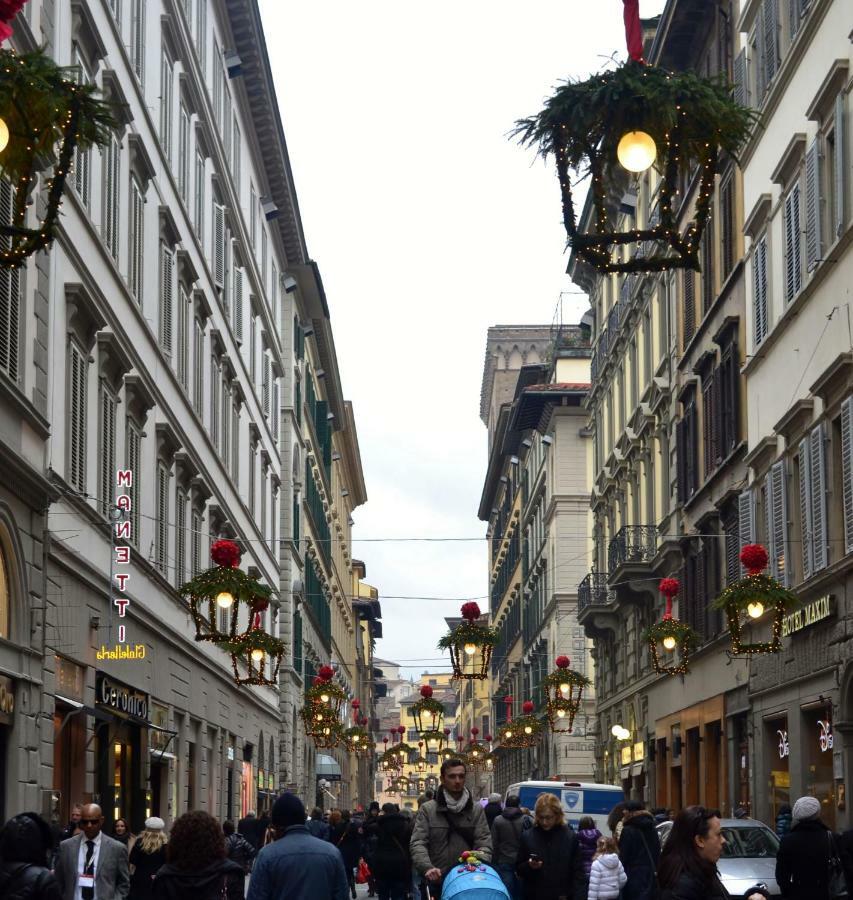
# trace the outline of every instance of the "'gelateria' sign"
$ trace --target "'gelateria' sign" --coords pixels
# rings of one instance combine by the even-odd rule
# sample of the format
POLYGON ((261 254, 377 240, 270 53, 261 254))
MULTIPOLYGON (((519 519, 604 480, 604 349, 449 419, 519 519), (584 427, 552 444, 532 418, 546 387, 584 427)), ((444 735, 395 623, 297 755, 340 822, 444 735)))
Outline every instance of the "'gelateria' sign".
POLYGON ((782 625, 782 637, 787 636, 817 623, 831 616, 834 611, 834 599, 830 594, 806 605, 802 608, 784 617, 782 625))

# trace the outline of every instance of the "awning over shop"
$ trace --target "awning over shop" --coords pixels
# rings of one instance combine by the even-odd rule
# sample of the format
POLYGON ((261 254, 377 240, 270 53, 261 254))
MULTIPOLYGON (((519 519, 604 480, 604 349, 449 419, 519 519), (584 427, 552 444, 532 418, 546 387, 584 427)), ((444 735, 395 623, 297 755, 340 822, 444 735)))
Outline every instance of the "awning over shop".
POLYGON ((340 766, 334 758, 325 754, 318 754, 316 758, 316 774, 318 778, 321 777, 330 780, 340 780, 342 773, 340 766))

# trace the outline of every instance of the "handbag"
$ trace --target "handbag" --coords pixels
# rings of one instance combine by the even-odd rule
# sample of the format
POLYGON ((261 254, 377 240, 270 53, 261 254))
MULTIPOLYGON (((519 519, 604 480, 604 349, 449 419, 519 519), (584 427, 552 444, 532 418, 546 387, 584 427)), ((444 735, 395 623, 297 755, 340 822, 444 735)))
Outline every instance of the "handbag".
POLYGON ((359 862, 357 873, 354 881, 358 884, 367 884, 371 875, 370 870, 365 860, 362 858, 359 862))
POLYGON ((843 866, 838 851, 833 833, 828 831, 829 852, 828 865, 828 897, 832 900, 847 900, 849 893, 843 866))

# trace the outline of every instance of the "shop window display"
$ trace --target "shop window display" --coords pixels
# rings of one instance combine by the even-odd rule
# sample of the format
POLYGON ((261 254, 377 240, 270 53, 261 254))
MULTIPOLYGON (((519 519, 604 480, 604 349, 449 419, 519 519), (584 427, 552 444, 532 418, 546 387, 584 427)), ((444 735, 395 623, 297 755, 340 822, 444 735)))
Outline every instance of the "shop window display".
POLYGON ((802 742, 804 746, 804 793, 815 797, 821 802, 821 818, 828 827, 835 830, 836 826, 836 800, 833 759, 834 753, 834 737, 832 727, 831 706, 822 704, 818 706, 810 706, 802 709, 802 742))

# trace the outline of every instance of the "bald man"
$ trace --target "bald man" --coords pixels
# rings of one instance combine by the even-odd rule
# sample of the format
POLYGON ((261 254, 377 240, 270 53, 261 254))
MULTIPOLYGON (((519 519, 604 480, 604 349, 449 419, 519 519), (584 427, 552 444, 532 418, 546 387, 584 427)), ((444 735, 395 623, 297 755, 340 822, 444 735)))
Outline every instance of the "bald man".
POLYGON ((60 888, 62 900, 124 900, 128 895, 130 886, 128 866, 128 851, 124 845, 102 833, 104 818, 100 807, 94 803, 83 806, 79 824, 82 833, 61 842, 55 876, 60 888))

